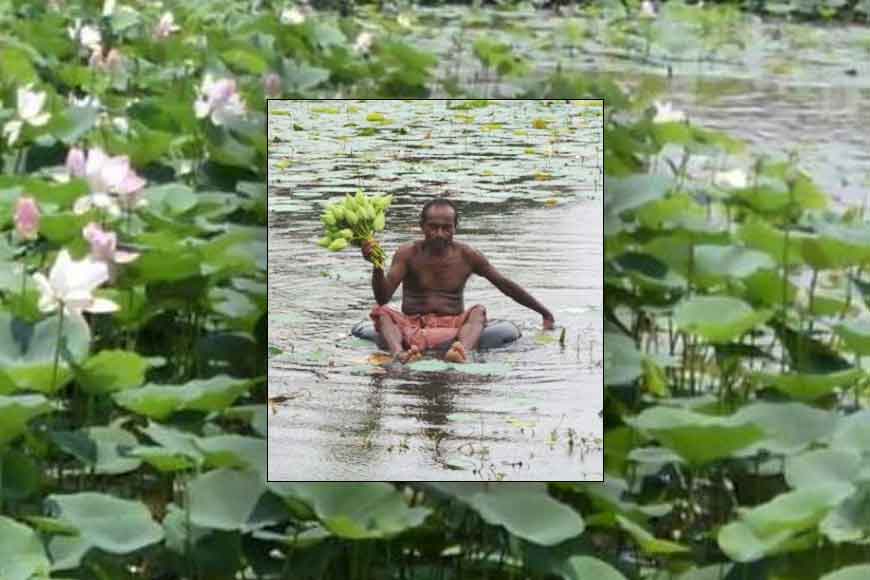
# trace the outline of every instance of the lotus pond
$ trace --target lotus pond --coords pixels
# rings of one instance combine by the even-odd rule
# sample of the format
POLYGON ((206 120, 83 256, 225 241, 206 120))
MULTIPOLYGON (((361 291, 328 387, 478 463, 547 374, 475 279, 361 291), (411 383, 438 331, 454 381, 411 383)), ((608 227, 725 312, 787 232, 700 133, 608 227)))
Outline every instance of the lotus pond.
MULTIPOLYGON (((269 474, 275 480, 598 479, 601 475, 602 336, 601 317, 601 101, 343 101, 339 102, 269 101, 269 254, 270 344, 283 352, 270 357, 269 474), (355 249, 333 254, 315 245, 323 230, 319 217, 324 206, 357 189, 395 195, 381 241, 390 257, 400 244, 420 238, 419 211, 425 201, 448 190, 461 211, 457 238, 481 250, 500 271, 523 286, 556 314, 559 330, 542 332, 540 316, 511 301, 483 279, 468 282, 465 305, 483 303, 491 319, 509 319, 523 328, 523 338, 508 347, 483 353, 468 366, 450 367, 433 356, 391 373, 369 361, 377 346, 349 335, 353 324, 366 318, 373 303, 370 267, 355 249)), ((401 289, 392 304, 399 309, 401 289)))

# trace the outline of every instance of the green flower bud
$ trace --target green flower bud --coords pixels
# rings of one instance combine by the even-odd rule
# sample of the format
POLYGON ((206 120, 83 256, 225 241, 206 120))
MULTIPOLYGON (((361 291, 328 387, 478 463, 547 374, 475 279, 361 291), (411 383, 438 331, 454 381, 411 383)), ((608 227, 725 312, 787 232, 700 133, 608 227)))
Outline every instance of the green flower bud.
POLYGON ((346 248, 348 244, 347 240, 343 238, 338 238, 331 243, 328 247, 329 251, 338 251, 342 250, 346 248))

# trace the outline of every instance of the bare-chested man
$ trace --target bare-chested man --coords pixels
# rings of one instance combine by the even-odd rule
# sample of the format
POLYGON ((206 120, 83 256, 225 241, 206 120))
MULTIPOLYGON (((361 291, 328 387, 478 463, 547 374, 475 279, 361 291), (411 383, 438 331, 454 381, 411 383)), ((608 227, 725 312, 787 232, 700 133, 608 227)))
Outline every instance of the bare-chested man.
MULTIPOLYGON (((425 240, 403 245, 395 252, 388 275, 378 268, 373 269, 372 286, 378 306, 373 308, 370 315, 394 358, 403 363, 418 359, 424 350, 452 343, 444 358, 452 362, 466 362, 470 351, 475 350, 486 322, 486 309, 480 304, 464 310, 463 289, 471 273, 483 276, 503 293, 520 304, 541 314, 544 329, 553 329, 554 321, 552 313, 521 287, 498 272, 480 252, 465 244, 452 241, 458 221, 458 213, 453 203, 443 198, 437 198, 426 203, 422 209, 420 223, 425 240), (403 283, 402 313, 386 306, 398 286, 403 283)), ((364 244, 362 251, 364 257, 371 262, 372 245, 364 244)))

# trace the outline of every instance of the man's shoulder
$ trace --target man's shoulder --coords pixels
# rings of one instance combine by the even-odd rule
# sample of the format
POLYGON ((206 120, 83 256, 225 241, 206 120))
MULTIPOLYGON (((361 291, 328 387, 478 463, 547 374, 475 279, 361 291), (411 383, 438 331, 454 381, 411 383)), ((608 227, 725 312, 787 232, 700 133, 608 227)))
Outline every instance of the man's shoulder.
POLYGON ((468 244, 461 242, 455 242, 454 240, 454 245, 460 252, 464 259, 469 260, 479 259, 482 255, 482 253, 468 244))
POLYGON ((419 242, 409 242, 400 245, 396 251, 396 256, 410 257, 414 255, 418 250, 418 246, 419 242))

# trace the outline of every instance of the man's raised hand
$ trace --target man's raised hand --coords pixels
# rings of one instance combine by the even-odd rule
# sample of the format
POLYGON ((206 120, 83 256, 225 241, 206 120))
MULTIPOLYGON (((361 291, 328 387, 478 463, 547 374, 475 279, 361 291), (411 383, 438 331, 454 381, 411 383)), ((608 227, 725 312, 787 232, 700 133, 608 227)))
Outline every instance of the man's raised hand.
POLYGON ((362 247, 362 254, 364 259, 374 264, 373 253, 374 249, 377 244, 377 242, 367 240, 363 242, 362 247))

